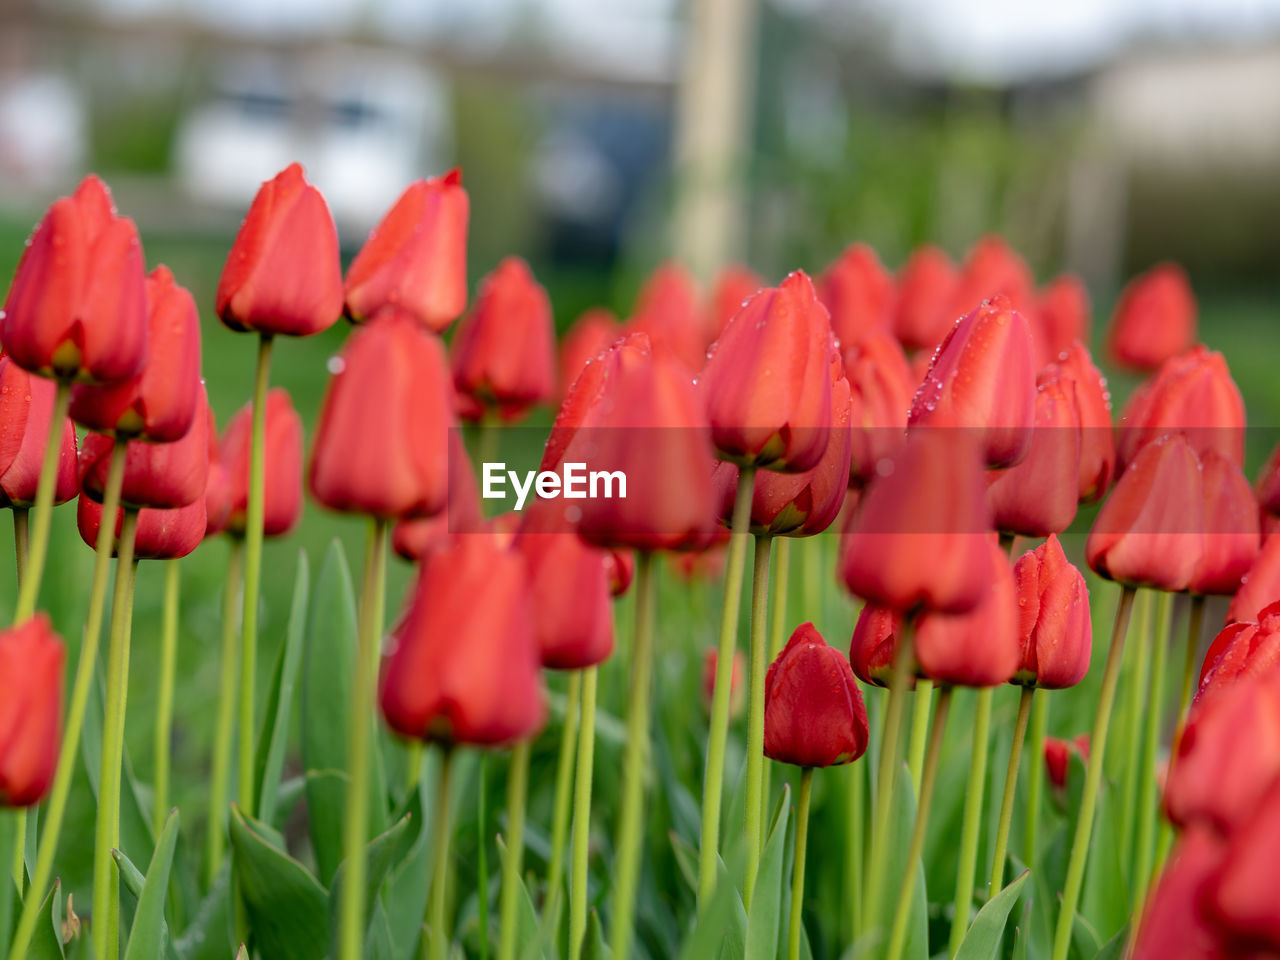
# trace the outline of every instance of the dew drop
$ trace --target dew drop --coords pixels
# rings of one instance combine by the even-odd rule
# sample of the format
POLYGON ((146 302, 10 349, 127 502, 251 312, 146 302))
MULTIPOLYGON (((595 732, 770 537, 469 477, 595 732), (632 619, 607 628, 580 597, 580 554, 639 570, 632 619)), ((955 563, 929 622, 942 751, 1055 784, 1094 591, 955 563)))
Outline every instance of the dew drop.
POLYGON ((335 355, 330 357, 326 363, 327 370, 332 375, 338 375, 344 372, 345 368, 345 360, 340 356, 335 355))

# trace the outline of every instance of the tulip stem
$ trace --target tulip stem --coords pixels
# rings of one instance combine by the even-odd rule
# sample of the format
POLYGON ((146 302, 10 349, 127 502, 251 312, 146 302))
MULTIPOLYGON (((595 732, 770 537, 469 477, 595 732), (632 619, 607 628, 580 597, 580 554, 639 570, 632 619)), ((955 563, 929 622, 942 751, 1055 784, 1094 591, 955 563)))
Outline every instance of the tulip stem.
POLYGON ((479 952, 481 960, 488 960, 490 944, 489 910, 490 906, 488 855, 489 838, 487 824, 487 793, 489 756, 487 752, 481 752, 478 765, 477 813, 477 924, 479 935, 479 952))
POLYGON ((452 939, 446 928, 447 883, 449 868, 449 809, 452 748, 446 745, 442 751, 433 816, 434 863, 430 899, 429 930, 429 960, 445 960, 452 939))
POLYGON ((344 871, 340 909, 339 956, 343 960, 359 960, 363 956, 366 929, 365 902, 366 847, 370 813, 370 737, 374 723, 375 660, 382 630, 381 607, 379 600, 381 559, 386 553, 388 522, 385 518, 372 518, 369 526, 367 555, 362 588, 358 639, 348 728, 347 779, 344 821, 344 871))
POLYGON ((913 786, 918 789, 920 783, 930 724, 930 717, 934 684, 930 679, 918 678, 916 684, 913 700, 914 708, 908 752, 908 766, 913 786))
POLYGON ((569 826, 570 803, 573 784, 573 767, 582 679, 581 670, 573 670, 568 676, 565 697, 565 709, 556 774, 552 824, 551 855, 547 876, 547 890, 544 911, 544 921, 550 919, 553 923, 553 941, 558 942, 559 919, 558 915, 562 901, 561 890, 564 873, 565 852, 569 826))
POLYGON ((236 680, 238 672, 239 640, 237 610, 242 582, 243 540, 231 538, 224 583, 222 614, 222 641, 219 696, 212 761, 211 785, 206 838, 205 890, 212 886, 222 863, 225 847, 232 744, 235 727, 236 680))
POLYGON ((265 477, 264 473, 266 396, 268 389, 273 336, 265 333, 260 335, 253 397, 248 491, 246 513, 243 603, 240 664, 238 806, 251 818, 256 815, 255 778, 255 697, 258 614, 265 515, 265 477))
POLYGON ((34 613, 36 606, 46 560, 62 443, 61 442, 70 402, 70 382, 59 380, 35 499, 27 559, 20 584, 14 617, 14 624, 20 624, 34 613))
MULTIPOLYGON (((1024 686, 1021 691, 1003 792, 988 888, 988 899, 1003 887, 1004 869, 1013 812, 1020 761, 1032 705, 1035 699, 1036 687, 1024 686)), ((1030 818, 1036 817, 1036 811, 1029 806, 1025 814, 1030 818)))
MULTIPOLYGON (((15 885, 20 897, 25 896, 25 864, 27 817, 27 811, 24 806, 13 811, 14 831, 16 842, 13 852, 13 876, 15 885)), ((23 579, 29 550, 29 512, 26 508, 14 507, 12 511, 14 529, 16 574, 19 590, 23 579)))
POLYGON ((628 960, 632 942, 636 889, 640 871, 645 771, 650 733, 650 696, 652 679, 656 581, 652 552, 641 551, 636 559, 636 624, 634 632, 625 748, 623 760, 621 809, 617 844, 615 897, 611 928, 611 942, 614 960, 628 960))
POLYGON ((804 891, 811 790, 814 768, 805 766, 802 771, 797 800, 797 820, 788 941, 788 960, 799 960, 804 891))
POLYGON ((25 807, 13 810, 12 823, 14 842, 12 861, 12 875, 15 888, 20 896, 25 896, 25 855, 27 824, 27 811, 25 807))
POLYGON ((1044 692, 1037 691, 1032 695, 1031 715, 1029 728, 1030 734, 1028 784, 1023 858, 1026 865, 1034 867, 1038 838, 1038 828, 1045 771, 1043 754, 1048 725, 1049 699, 1044 692))
POLYGON ((906 943, 911 903, 914 897, 917 868, 923 849, 942 744, 952 693, 951 687, 943 687, 939 692, 937 706, 931 726, 914 825, 905 862, 904 873, 899 890, 887 955, 888 960, 900 960, 906 943))
POLYGON ((1133 863, 1138 791, 1138 774, 1141 764, 1141 734, 1143 710, 1148 691, 1151 649, 1151 606, 1154 599, 1152 590, 1142 590, 1135 599, 1134 641, 1126 652, 1128 687, 1124 705, 1123 756, 1124 770, 1121 819, 1120 850, 1125 863, 1133 863))
POLYGON ((749 911, 753 895, 763 843, 764 818, 763 807, 765 677, 768 666, 767 643, 767 608, 772 538, 757 536, 754 543, 754 552, 750 632, 750 667, 746 773, 747 791, 745 803, 746 859, 744 887, 744 907, 749 911))
POLYGON ((24 577, 30 549, 29 509, 21 507, 14 507, 12 511, 13 515, 15 546, 16 579, 20 589, 24 577))
POLYGON ((1157 813, 1156 778, 1168 647, 1170 642, 1172 594, 1163 591, 1157 598, 1156 618, 1150 684, 1146 702, 1143 750, 1140 767, 1141 783, 1138 805, 1137 842, 1132 891, 1132 908, 1140 912, 1145 899, 1154 854, 1156 817, 1157 813))
POLYGON ((724 602, 720 624, 703 790, 699 861, 698 903, 700 908, 708 902, 716 881, 725 757, 730 721, 730 701, 733 659, 736 648, 742 584, 754 486, 754 467, 744 467, 739 475, 726 563, 724 602))
POLYGON ((159 837, 163 829, 169 808, 169 786, 171 759, 171 741, 180 591, 180 567, 177 558, 165 561, 165 584, 162 619, 160 683, 158 693, 154 745, 155 761, 153 819, 155 835, 159 837))
MULTIPOLYGON (((105 705, 94 850, 93 891, 93 916, 100 918, 93 926, 95 955, 102 960, 116 960, 119 950, 119 876, 113 865, 111 851, 119 848, 121 778, 130 650, 131 588, 134 572, 133 553, 138 514, 137 509, 125 509, 117 549, 116 575, 109 634, 105 705)), ((103 513, 102 525, 109 530, 114 527, 111 515, 103 513)))
MULTIPOLYGON (((105 606, 106 591, 114 539, 114 524, 106 521, 106 517, 114 517, 119 508, 126 456, 126 443, 117 440, 112 449, 104 491, 102 521, 98 533, 89 602, 63 738, 46 810, 35 869, 31 879, 30 890, 44 892, 51 878, 68 797, 77 763, 87 703, 94 677, 105 606)), ((40 914, 41 894, 27 897, 11 946, 9 960, 25 960, 40 914)))
MULTIPOLYGON (((776 538, 772 568, 773 585, 767 660, 770 664, 776 659, 784 644, 787 612, 787 605, 789 562, 790 547, 792 538, 784 536, 776 538)), ((772 795, 771 786, 772 763, 765 763, 762 775, 762 793, 767 808, 772 795)))
POLYGON ((994 688, 985 686, 977 691, 968 782, 965 798, 954 910, 949 943, 949 956, 954 957, 958 951, 968 929, 974 889, 979 840, 983 814, 989 734, 994 688))
POLYGON ((907 616, 903 623, 894 657, 876 777, 872 830, 870 836, 870 862, 865 889, 866 897, 863 912, 864 925, 869 929, 879 928, 881 921, 880 911, 888 866, 889 841, 888 832, 892 809, 895 776, 898 763, 898 753, 908 681, 913 670, 913 619, 907 616))
POLYGON ((507 788, 507 805, 508 831, 505 855, 503 862, 500 910, 500 937, 499 960, 515 960, 517 916, 521 879, 531 746, 531 741, 526 739, 516 744, 511 751, 507 788))
POLYGON ((847 783, 848 797, 847 837, 845 879, 849 893, 850 942, 854 941, 863 931, 863 883, 865 867, 866 825, 865 764, 853 763, 850 767, 847 783))
POLYGON ((1090 743, 1090 754, 1086 767, 1086 775, 1080 810, 1073 839, 1053 946, 1052 960, 1066 960, 1070 949, 1075 917, 1089 851, 1094 815, 1101 782, 1109 725, 1114 702, 1119 670, 1135 592, 1135 587, 1124 585, 1118 602, 1112 639, 1103 676, 1090 743))
POLYGON ((570 889, 569 960, 580 960, 587 921, 589 896, 588 879, 590 827, 595 739, 595 724, 598 666, 591 666, 582 671, 580 720, 575 779, 572 836, 572 865, 570 889))

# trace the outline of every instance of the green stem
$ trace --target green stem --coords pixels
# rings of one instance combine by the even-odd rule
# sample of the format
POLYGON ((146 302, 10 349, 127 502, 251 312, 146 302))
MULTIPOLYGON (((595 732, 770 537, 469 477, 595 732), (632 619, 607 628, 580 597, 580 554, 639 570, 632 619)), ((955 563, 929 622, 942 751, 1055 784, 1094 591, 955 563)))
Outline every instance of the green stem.
POLYGON ((499 960, 515 960, 518 909, 523 857, 524 833, 531 749, 531 741, 524 740, 514 746, 511 753, 507 795, 508 835, 503 867, 500 909, 500 939, 499 960))
POLYGON ((405 763, 405 804, 411 801, 414 793, 418 788, 421 778, 424 765, 425 750, 421 741, 413 740, 405 745, 406 758, 405 763))
MULTIPOLYGON (((16 842, 13 851, 13 864, 12 871, 15 886, 21 898, 25 896, 25 864, 27 821, 27 811, 25 807, 12 810, 13 825, 16 842)), ((29 511, 25 508, 15 506, 12 510, 14 531, 17 584, 21 588, 29 553, 29 511)), ((6 922, 12 919, 6 915, 6 922)), ((7 935, 8 930, 7 925, 4 931, 7 935)))
POLYGON ((157 712, 154 740, 155 759, 153 820, 155 835, 159 837, 163 829, 169 808, 169 788, 171 757, 171 743, 180 589, 180 568, 178 559, 171 559, 165 562, 165 585, 162 620, 160 681, 157 702, 157 712))
POLYGON ((816 622, 820 619, 821 613, 821 586, 822 549, 821 536, 805 538, 801 546, 801 577, 803 592, 803 604, 808 617, 816 622))
MULTIPOLYGON (((95 955, 103 960, 114 960, 119 951, 118 874, 113 866, 111 850, 119 848, 120 803, 124 724, 126 714, 129 650, 130 583, 133 575, 133 550, 138 514, 136 509, 125 509, 117 551, 116 577, 109 634, 105 707, 94 850, 93 889, 93 916, 101 919, 92 927, 95 955)), ((103 514, 103 527, 114 527, 110 515, 103 514)))
POLYGON ((483 464, 487 462, 495 462, 499 449, 499 422, 496 410, 486 406, 477 425, 477 455, 476 459, 477 469, 483 470, 483 464))
MULTIPOLYGON (((48 802, 36 865, 29 889, 44 892, 51 878, 69 792, 75 772, 87 703, 94 677, 105 606, 106 590, 114 541, 114 524, 106 521, 118 512, 126 457, 126 443, 117 440, 112 449, 103 499, 103 518, 97 540, 89 603, 63 738, 48 802)), ((40 915, 41 895, 26 898, 10 951, 9 960, 25 960, 40 915)))
POLYGON ((865 774, 866 764, 852 763, 847 781, 848 801, 847 836, 845 878, 849 893, 848 908, 850 922, 849 937, 852 943, 863 931, 863 882, 865 868, 865 844, 866 822, 865 774))
POLYGON ((482 752, 478 764, 477 815, 477 924, 480 941, 479 951, 481 960, 487 960, 490 946, 490 927, 489 923, 490 891, 488 860, 487 797, 488 769, 489 756, 487 752, 482 752))
POLYGON ((12 874, 14 885, 20 896, 25 895, 25 856, 27 825, 27 812, 26 807, 13 809, 11 818, 14 846, 12 853, 12 874))
POLYGON ((913 785, 918 788, 920 784, 925 752, 930 726, 930 716, 934 686, 931 680, 923 678, 917 678, 914 696, 914 708, 908 752, 908 767, 913 785))
POLYGON ((572 839, 572 865, 570 889, 570 902, 569 953, 570 960, 580 960, 587 923, 589 897, 588 882, 590 826, 595 738, 595 725, 598 667, 593 666, 584 670, 582 675, 579 738, 575 779, 572 839))
POLYGON ((965 799, 954 911, 949 942, 949 955, 955 957, 968 929, 970 913, 972 906, 980 831, 983 811, 990 723, 994 688, 986 687, 977 690, 969 775, 965 799))
POLYGON ((259 340, 253 398, 248 492, 246 515, 243 605, 240 662, 238 804, 248 817, 256 815, 255 778, 255 694, 258 615, 265 513, 265 477, 264 473, 266 397, 269 381, 272 335, 262 334, 259 340))
POLYGON ((61 447, 61 441, 70 401, 70 382, 58 381, 57 388, 36 495, 30 531, 30 543, 23 577, 20 583, 14 618, 15 626, 29 618, 35 611, 46 560, 61 447))
POLYGON ((370 814, 370 742, 374 719, 374 658, 377 654, 382 625, 379 621, 380 605, 377 594, 381 588, 380 559, 387 551, 388 521, 383 518, 370 519, 367 556, 361 596, 359 630, 348 729, 348 775, 343 826, 344 846, 344 871, 340 909, 339 956, 344 960, 359 960, 363 956, 366 927, 365 906, 366 847, 370 814))
MULTIPOLYGON (((786 633, 787 602, 790 546, 792 538, 783 536, 776 539, 771 567, 773 580, 772 603, 770 614, 770 623, 768 653, 768 660, 770 664, 775 660, 783 647, 786 633)), ((773 763, 765 763, 762 778, 763 785, 762 790, 766 808, 770 805, 773 763)))
POLYGON ((746 858, 744 889, 744 907, 749 910, 753 895, 764 838, 763 752, 764 734, 765 677, 768 666, 767 645, 767 606, 772 538, 755 537, 754 549, 750 633, 750 665, 746 773, 747 790, 745 804, 746 858))
POLYGON ((629 960, 632 940, 636 890, 640 872, 645 771, 650 733, 650 700, 653 664, 653 641, 656 598, 656 581, 652 553, 642 551, 636 559, 636 625, 634 633, 625 749, 623 758, 621 811, 616 849, 616 892, 611 928, 611 942, 614 960, 629 960))
POLYGON ((754 468, 747 467, 740 472, 733 514, 731 533, 726 563, 724 605, 722 609, 712 701, 702 802, 699 868, 698 903, 705 906, 715 885, 716 879, 725 758, 730 722, 730 700, 733 658, 736 647, 743 575, 754 485, 754 468))
POLYGON ((797 821, 788 943, 788 960, 799 960, 802 922, 808 830, 812 781, 814 768, 806 766, 802 771, 797 802, 797 821))
POLYGON ((1172 594, 1163 592, 1157 598, 1156 632, 1154 638, 1150 686, 1146 701, 1143 750, 1140 769, 1141 777, 1137 826, 1137 842, 1132 892, 1132 905, 1135 910, 1140 910, 1145 898, 1155 850, 1155 829, 1157 812, 1156 783, 1167 653, 1170 644, 1172 594))
POLYGON ((1151 652, 1151 608, 1154 598, 1152 590, 1142 590, 1135 599, 1134 641, 1126 652, 1126 665, 1128 686, 1124 704, 1122 742, 1124 768, 1121 806, 1120 851, 1126 863, 1133 863, 1139 770, 1141 765, 1142 719, 1148 690, 1151 652))
POLYGON ((237 610, 242 582, 243 540, 231 539, 224 584, 222 615, 222 641, 219 696, 212 760, 211 784, 206 837, 205 890, 211 887, 221 866, 225 848, 232 744, 235 728, 236 681, 238 672, 239 640, 237 610))
POLYGON ((905 869, 899 890, 887 955, 888 960, 900 960, 906 944, 908 921, 915 888, 917 865, 922 855, 943 738, 952 692, 951 688, 945 687, 939 691, 937 707, 932 723, 923 772, 916 815, 905 863, 905 869))
POLYGON ((1069 953, 1076 912, 1088 856, 1095 809, 1100 788, 1109 726, 1125 639, 1136 588, 1126 585, 1123 589, 1117 609, 1113 634, 1104 672, 1091 739, 1084 789, 1069 860, 1053 947, 1052 960, 1066 960, 1069 953))
POLYGON ((1029 770, 1023 857, 1026 864, 1034 869, 1037 848, 1038 828, 1045 773, 1045 765, 1043 756, 1044 742, 1047 734, 1049 699, 1043 690, 1033 693, 1030 725, 1029 770))
POLYGON ((29 509, 15 506, 12 511, 13 515, 15 546, 16 578, 20 589, 28 563, 30 548, 29 509))
MULTIPOLYGON (((547 891, 544 909, 544 922, 549 919, 553 921, 554 930, 558 932, 561 895, 573 780, 573 764, 582 678, 580 669, 570 673, 567 681, 565 699, 565 712, 557 764, 552 824, 551 855, 547 876, 547 891)), ((558 942, 558 936, 553 936, 553 940, 558 942)))
MULTIPOLYGON (((1024 686, 1021 691, 1003 792, 988 888, 988 898, 1003 888, 1004 869, 1012 818, 1020 760, 1032 705, 1035 698, 1036 687, 1024 686)), ((1026 812, 1028 818, 1034 818, 1036 811, 1029 807, 1026 812)))
POLYGON ((452 757, 451 748, 447 746, 443 749, 437 787, 433 824, 434 859, 429 912, 429 960, 445 960, 452 938, 446 927, 447 880, 449 869, 449 816, 450 780, 452 757))

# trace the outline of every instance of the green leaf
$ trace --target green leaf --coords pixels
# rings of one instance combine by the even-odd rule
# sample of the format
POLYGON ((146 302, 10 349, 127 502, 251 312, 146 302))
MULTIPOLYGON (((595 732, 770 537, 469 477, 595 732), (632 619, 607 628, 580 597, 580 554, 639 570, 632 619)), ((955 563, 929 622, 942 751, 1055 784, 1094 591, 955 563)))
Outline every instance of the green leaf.
MULTIPOLYGON (((390 829, 372 840, 366 848, 365 912, 367 929, 374 917, 374 906, 379 891, 393 864, 401 859, 408 840, 412 840, 408 829, 413 815, 405 815, 390 829)), ((331 946, 334 956, 338 954, 337 941, 339 933, 342 893, 346 865, 344 861, 335 874, 329 893, 330 926, 331 946)))
MULTIPOLYGON (((117 867, 123 887, 136 899, 140 899, 147 878, 138 869, 126 855, 119 851, 113 851, 112 855, 117 867)), ((169 938, 169 932, 167 923, 162 916, 161 921, 162 940, 165 945, 164 955, 171 960, 178 960, 179 955, 169 938)), ((135 927, 137 923, 137 914, 135 913, 135 927)))
POLYGON ((728 947, 733 955, 742 956, 741 947, 745 925, 745 913, 740 895, 730 877, 741 874, 743 857, 740 843, 733 856, 734 866, 732 872, 721 859, 718 866, 716 887, 705 909, 700 914, 679 955, 679 960, 705 960, 709 958, 726 956, 722 951, 728 947))
POLYGON ((602 925, 597 911, 592 909, 589 915, 587 927, 584 936, 582 960, 611 960, 611 952, 605 942, 602 925))
POLYGON ((1019 897, 1030 876, 1030 871, 1024 871, 993 897, 979 910, 956 955, 955 960, 997 960, 1003 942, 1008 916, 1019 897))
POLYGON ((778 955, 780 919, 782 908, 782 876, 786 850, 790 809, 790 786, 784 783, 780 803, 759 864, 753 900, 748 918, 745 952, 746 960, 772 960, 778 955))
MULTIPOLYGON (((155 839, 147 806, 142 802, 139 785, 134 774, 127 744, 123 751, 120 815, 120 849, 136 860, 149 860, 154 852, 155 839)), ((98 799, 101 768, 102 720, 104 713, 104 680, 99 669, 97 682, 91 684, 81 738, 81 751, 94 801, 98 799)))
POLYGON ((1121 960, 1125 951, 1130 931, 1128 925, 1121 929, 1114 937, 1103 946, 1095 956, 1093 960, 1121 960))
POLYGON ((209 890, 199 905, 194 916, 175 945, 178 955, 184 960, 222 960, 235 947, 230 936, 230 865, 225 860, 209 890))
POLYGON ((258 832, 261 825, 246 818, 237 806, 232 806, 230 821, 230 834, 235 870, 240 892, 246 906, 258 951, 272 960, 322 960, 327 954, 329 942, 327 896, 324 888, 301 864, 267 842, 258 832))
POLYGON ((698 853, 696 849, 679 835, 674 829, 669 832, 669 837, 677 865, 683 878, 691 892, 696 892, 697 888, 698 860, 698 853))
POLYGON ((245 944, 241 944, 236 955, 236 960, 250 960, 245 944))
POLYGON ((53 887, 42 903, 40 913, 41 919, 37 924, 35 933, 28 951, 27 960, 65 960, 62 938, 62 928, 63 916, 60 880, 55 880, 53 887))
POLYGON ((294 693, 302 658, 310 584, 308 563, 305 551, 300 551, 285 641, 277 658, 256 753, 255 771, 259 818, 268 823, 274 823, 281 777, 287 744, 294 693))
POLYGON ((176 809, 169 814, 140 892, 124 960, 161 960, 165 953, 164 947, 168 940, 164 916, 164 907, 178 834, 179 815, 176 809))
MULTIPOLYGON (((14 918, 20 911, 17 890, 10 877, 9 871, 5 870, 0 881, 0 959, 8 956, 14 918)), ((12 816, 0 815, 0 864, 10 864, 15 854, 16 835, 12 816)))

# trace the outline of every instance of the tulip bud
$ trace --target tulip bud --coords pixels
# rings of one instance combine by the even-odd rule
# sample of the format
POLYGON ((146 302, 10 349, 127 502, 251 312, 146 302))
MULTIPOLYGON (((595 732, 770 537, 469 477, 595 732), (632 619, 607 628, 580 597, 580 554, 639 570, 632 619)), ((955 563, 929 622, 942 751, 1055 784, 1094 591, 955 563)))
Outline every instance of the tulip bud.
POLYGON ((294 162, 260 187, 232 246, 217 287, 214 308, 225 325, 236 331, 253 331, 265 335, 311 336, 329 328, 342 313, 342 282, 337 231, 327 204, 318 190, 306 181, 302 167, 294 162))
POLYGON ((226 468, 220 462, 210 462, 205 494, 205 510, 206 520, 205 537, 209 538, 225 532, 230 518, 231 508, 231 482, 226 468))
POLYGON ((94 431, 156 442, 174 442, 186 434, 196 416, 201 354, 199 317, 191 293, 177 284, 168 268, 160 265, 147 276, 145 285, 148 314, 148 362, 136 376, 107 385, 76 385, 71 392, 70 414, 73 420, 94 431))
POLYGON ((1189 591, 1196 594, 1231 595, 1237 591, 1259 551, 1260 541, 1257 505, 1249 484, 1238 466, 1213 450, 1207 450, 1201 455, 1204 525, 1203 552, 1198 566, 1188 586, 1189 591))
POLYGON ((345 306, 347 315, 356 322, 372 318, 385 307, 395 307, 407 313, 432 332, 440 333, 464 312, 467 301, 466 250, 469 213, 469 198, 463 187, 461 171, 455 168, 443 176, 415 181, 404 192, 373 231, 348 268, 345 284, 345 306))
POLYGON ((1000 236, 988 235, 979 239, 969 251, 958 275, 946 314, 951 319, 967 315, 984 301, 1002 297, 1009 301, 1010 308, 1025 317, 1031 316, 1035 311, 1037 299, 1032 273, 1024 260, 1000 236))
POLYGON ((568 393, 570 387, 588 363, 609 348, 621 335, 618 323, 612 312, 604 308, 592 308, 583 313, 568 330, 560 345, 558 366, 559 372, 558 380, 561 402, 568 393))
POLYGON ((1003 532, 1035 537, 1041 537, 1066 530, 1076 516, 1079 488, 1079 468, 1081 449, 1081 433, 1073 379, 1041 379, 1036 389, 1033 435, 1026 457, 1013 467, 990 473, 987 495, 996 529, 1003 532))
MULTIPOLYGON (((852 635, 849 659, 855 675, 865 683, 886 687, 890 685, 897 645, 897 638, 902 628, 902 616, 890 608, 868 603, 862 606, 852 635)), ((910 686, 914 687, 915 679, 913 674, 910 679, 910 686)))
POLYGON ((1034 332, 1039 366, 1059 361, 1075 342, 1088 342, 1090 338, 1090 302, 1088 292, 1080 278, 1065 272, 1054 279, 1039 293, 1034 332))
POLYGON ((133 222, 117 215, 105 183, 90 174, 72 195, 55 201, 36 228, 23 251, 0 317, 0 338, 6 354, 21 368, 44 377, 108 384, 128 379, 140 372, 147 359, 147 321, 143 252, 133 222))
POLYGON ((706 353, 702 321, 702 312, 695 283, 688 271, 679 265, 668 263, 657 268, 649 277, 639 294, 633 315, 624 328, 624 334, 644 333, 655 352, 675 357, 691 373, 698 371, 703 365, 706 353))
POLYGON ((910 426, 937 425, 939 416, 948 416, 954 426, 973 429, 979 436, 988 467, 1010 466, 1024 458, 1030 446, 1035 412, 1035 379, 1033 341, 1026 321, 1003 296, 984 302, 957 323, 942 342, 913 401, 909 417, 910 426))
POLYGON ((1135 586, 1149 586, 1169 592, 1185 591, 1195 575, 1203 554, 1203 489, 1199 459, 1182 436, 1166 436, 1144 447, 1119 480, 1096 517, 1086 545, 1086 558, 1090 567, 1102 577, 1135 586))
POLYGON ((18 625, 0 631, 0 717, 0 807, 26 807, 39 803, 53 781, 60 744, 64 651, 62 641, 54 631, 46 614, 38 613, 18 625))
POLYGON ((1132 279, 1121 293, 1116 305, 1108 335, 1108 347, 1111 358, 1119 365, 1139 371, 1154 371, 1167 361, 1187 350, 1195 341, 1197 321, 1197 305, 1186 274, 1180 266, 1172 263, 1161 263, 1132 279))
POLYGON ((1265 464, 1259 476, 1255 490, 1259 504, 1265 512, 1274 516, 1280 513, 1280 444, 1272 452, 1265 464))
MULTIPOLYGON (((133 551, 134 560, 157 559, 178 559, 191 554, 206 536, 206 508, 204 499, 200 498, 187 506, 175 509, 139 509, 133 551)), ((77 501, 77 526, 82 539, 89 547, 96 548, 104 507, 83 494, 77 501)), ((117 510, 111 555, 117 555, 119 538, 122 529, 124 510, 117 510)))
POLYGON ((907 350, 932 350, 942 341, 957 319, 948 312, 957 278, 957 271, 947 254, 937 247, 926 245, 916 249, 899 272, 896 282, 897 291, 892 323, 894 334, 907 350))
POLYGON ((1221 864, 1224 850, 1221 839, 1205 827, 1194 825, 1180 836, 1141 916, 1141 922, 1132 952, 1132 960, 1245 960, 1246 955, 1238 953, 1225 942, 1209 915, 1206 898, 1211 886, 1211 880, 1221 864))
POLYGON ((1227 621, 1257 621, 1263 609, 1280 598, 1280 537, 1272 536, 1265 540, 1242 581, 1228 608, 1227 621))
POLYGON ((866 710, 848 661, 840 652, 829 646, 810 622, 797 628, 784 648, 769 667, 765 681, 764 750, 766 756, 777 761, 804 767, 824 767, 852 762, 865 752, 868 742, 868 723, 866 710))
POLYGON ((917 382, 901 349, 891 337, 881 334, 871 334, 844 353, 844 365, 851 392, 851 450, 850 485, 861 486, 873 479, 878 463, 901 444, 917 382))
POLYGON ((1090 747, 1090 738, 1088 734, 1082 734, 1071 740, 1067 740, 1051 737, 1045 737, 1043 750, 1047 776, 1050 784, 1056 791, 1066 792, 1071 755, 1078 755, 1083 762, 1087 763, 1090 747))
POLYGON ((555 376, 554 329, 550 303, 544 289, 537 283, 527 265, 517 257, 506 257, 482 283, 472 310, 460 325, 452 344, 452 370, 456 391, 475 400, 480 409, 502 405, 511 417, 552 396, 555 376))
POLYGON ((448 443, 448 501, 446 509, 431 517, 403 519, 398 521, 393 529, 392 544, 394 551, 406 560, 421 561, 429 550, 446 541, 451 533, 477 533, 484 524, 483 510, 470 459, 467 453, 461 430, 450 429, 448 443))
POLYGON ((1078 494, 1080 503, 1088 503, 1101 499, 1111 484, 1115 468, 1115 444, 1111 421, 1111 404, 1106 382, 1092 362, 1088 352, 1082 343, 1076 342, 1068 347, 1058 361, 1043 368, 1037 376, 1038 384, 1053 379, 1072 382, 1074 389, 1069 392, 1075 403, 1081 438, 1078 494))
MULTIPOLYGON (((285 388, 274 388, 267 393, 265 412, 265 434, 263 467, 264 483, 264 536, 273 537, 285 535, 296 526, 302 511, 301 471, 303 438, 302 422, 285 388)), ((226 470, 229 483, 229 514, 226 527, 235 536, 243 536, 246 531, 252 433, 252 403, 241 408, 227 424, 221 443, 220 460, 226 470)))
MULTIPOLYGON (((746 707, 747 691, 743 679, 747 670, 746 657, 740 649, 735 649, 732 657, 729 710, 731 719, 742 715, 746 707)), ((700 691, 703 706, 707 713, 711 712, 715 683, 715 677, 718 664, 718 650, 714 647, 708 647, 704 652, 702 679, 700 691)))
POLYGON ((313 441, 309 478, 310 490, 317 501, 332 510, 391 518, 429 516, 445 508, 448 489, 448 435, 455 424, 452 397, 443 346, 437 337, 423 329, 414 317, 400 310, 390 310, 354 331, 334 363, 313 441))
POLYGON ((611 596, 616 598, 625 594, 633 581, 635 569, 634 554, 630 550, 616 549, 605 550, 605 565, 610 587, 611 596))
POLYGON ((1274 879, 1277 860, 1280 856, 1280 779, 1276 779, 1249 815, 1229 838, 1223 859, 1210 880, 1205 906, 1209 915, 1231 938, 1272 954, 1280 951, 1280 904, 1275 895, 1274 879))
POLYGON ((1087 675, 1091 653, 1092 633, 1089 599, 1084 577, 1067 559, 1056 536, 1051 534, 1042 545, 1019 558, 1014 567, 1022 652, 1015 683, 1053 689, 1074 686, 1087 675))
MULTIPOLYGON (((55 404, 56 386, 44 378, 29 374, 6 355, 0 355, 0 505, 28 508, 34 504, 55 404)), ((68 418, 63 425, 54 500, 55 504, 64 503, 75 497, 79 489, 77 465, 76 432, 73 424, 68 418)))
POLYGON ((842 347, 849 348, 874 332, 889 333, 894 303, 894 280, 873 249, 865 244, 854 244, 848 248, 820 276, 817 283, 818 298, 830 313, 831 327, 842 347))
POLYGON ((708 316, 706 324, 706 339, 708 344, 718 338, 733 318, 753 295, 766 288, 767 284, 754 272, 741 265, 731 264, 720 271, 713 286, 708 308, 708 316))
POLYGON ((1230 623, 1215 637, 1204 658, 1195 700, 1197 705, 1228 690, 1242 678, 1265 676, 1280 664, 1280 603, 1273 603, 1256 615, 1256 621, 1230 623))
POLYGON ((389 727, 407 737, 450 744, 497 745, 531 737, 544 725, 546 713, 525 561, 519 553, 501 546, 491 534, 457 536, 425 556, 404 617, 392 632, 393 644, 385 660, 381 685, 380 705, 389 727))

